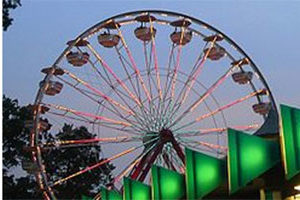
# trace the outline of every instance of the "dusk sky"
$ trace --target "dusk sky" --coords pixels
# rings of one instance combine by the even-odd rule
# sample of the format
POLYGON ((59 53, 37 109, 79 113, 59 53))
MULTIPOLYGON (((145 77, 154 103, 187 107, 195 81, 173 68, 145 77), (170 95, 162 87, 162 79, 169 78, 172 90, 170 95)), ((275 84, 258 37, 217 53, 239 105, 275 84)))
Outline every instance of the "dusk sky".
POLYGON ((299 82, 300 68, 299 63, 300 53, 299 49, 300 39, 300 25, 299 21, 300 15, 300 2, 292 1, 219 1, 206 1, 202 2, 196 1, 101 1, 73 1, 67 0, 61 1, 29 0, 22 1, 22 6, 11 12, 14 19, 13 24, 8 31, 3 33, 3 93, 9 97, 19 99, 21 104, 33 103, 38 87, 38 82, 43 79, 40 69, 53 63, 66 46, 66 42, 73 39, 85 30, 100 21, 119 13, 143 9, 159 9, 180 12, 197 18, 214 26, 229 36, 246 51, 262 72, 269 85, 277 103, 282 103, 300 106, 300 95, 299 82))

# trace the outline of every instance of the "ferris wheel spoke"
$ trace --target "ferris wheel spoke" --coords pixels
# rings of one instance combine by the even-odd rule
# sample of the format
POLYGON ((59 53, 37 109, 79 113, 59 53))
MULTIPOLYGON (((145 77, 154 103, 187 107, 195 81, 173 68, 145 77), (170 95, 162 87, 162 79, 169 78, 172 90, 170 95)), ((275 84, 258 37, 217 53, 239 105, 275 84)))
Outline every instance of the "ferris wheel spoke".
POLYGON ((151 48, 149 52, 149 57, 148 55, 147 48, 147 44, 149 44, 149 42, 145 42, 144 40, 143 45, 143 49, 145 64, 147 80, 150 94, 151 98, 151 101, 149 103, 149 111, 150 115, 154 115, 153 114, 157 109, 155 103, 154 104, 155 99, 153 99, 154 95, 152 90, 156 90, 154 89, 157 88, 156 84, 153 85, 154 88, 152 88, 152 84, 151 81, 155 83, 152 76, 151 75, 151 70, 152 52, 152 45, 149 47, 151 48))
POLYGON ((198 69, 199 63, 203 59, 204 49, 206 49, 206 48, 209 43, 207 42, 206 42, 203 47, 202 50, 198 56, 195 62, 195 64, 194 64, 189 76, 188 77, 188 78, 185 83, 185 85, 187 84, 190 79, 191 76, 195 74, 196 70, 198 69))
POLYGON ((172 101, 175 95, 175 88, 177 77, 177 71, 179 70, 180 64, 180 59, 182 48, 182 42, 184 34, 185 31, 183 27, 181 27, 181 31, 180 38, 179 46, 177 52, 176 61, 174 69, 174 73, 171 81, 171 99, 172 101))
POLYGON ((94 63, 89 60, 89 64, 90 63, 92 67, 100 77, 104 79, 104 80, 112 89, 122 101, 131 111, 131 112, 135 114, 130 116, 132 116, 141 124, 145 126, 143 127, 147 129, 147 125, 145 125, 144 120, 145 120, 145 116, 142 112, 142 117, 137 111, 137 110, 132 108, 129 104, 124 98, 125 96, 128 99, 132 100, 133 99, 129 96, 125 94, 119 90, 118 89, 111 81, 104 67, 104 70, 107 76, 107 79, 103 76, 99 70, 95 67, 94 63))
MULTIPOLYGON (((208 43, 205 43, 204 47, 201 49, 203 49, 197 59, 191 72, 188 76, 177 98, 174 102, 173 107, 171 110, 173 110, 173 113, 170 114, 176 113, 187 97, 187 90, 191 90, 193 88, 188 84, 192 81, 193 82, 197 81, 196 80, 195 74, 199 74, 204 65, 205 60, 206 60, 205 56, 202 56, 203 52, 203 51, 206 47, 208 43), (179 102, 179 101, 181 97, 181 102, 179 102), (188 88, 190 89, 187 89, 188 88), (182 96, 183 95, 185 96, 182 96)), ((172 118, 172 115, 171 116, 172 118)))
POLYGON ((79 111, 69 108, 59 105, 51 104, 47 103, 43 103, 45 106, 57 109, 62 111, 71 113, 77 116, 82 116, 91 118, 97 120, 103 121, 110 124, 118 125, 122 125, 127 127, 134 126, 131 123, 120 121, 112 119, 102 116, 97 115, 90 113, 79 111))
MULTIPOLYGON (((117 109, 113 106, 111 107, 115 110, 111 110, 113 109, 107 107, 103 102, 104 102, 104 100, 100 101, 96 99, 88 94, 86 94, 90 92, 86 91, 82 90, 84 89, 79 88, 75 85, 59 77, 57 77, 58 79, 76 90, 80 93, 93 101, 99 105, 101 105, 109 111, 122 119, 132 124, 133 124, 141 129, 143 128, 141 127, 139 127, 137 121, 130 119, 130 117, 134 116, 134 119, 138 120, 140 119, 135 116, 137 115, 134 115, 130 114, 126 116, 126 117, 121 114, 118 109, 117 109)), ((98 95, 91 93, 92 95, 96 95, 98 98, 98 95)))
POLYGON ((161 82, 160 78, 160 74, 159 70, 157 54, 155 40, 154 36, 154 32, 153 23, 151 18, 149 18, 150 25, 151 39, 152 50, 151 54, 153 55, 154 61, 154 65, 156 77, 156 82, 158 90, 158 94, 159 94, 160 99, 159 103, 162 99, 161 82))
POLYGON ((68 116, 67 113, 62 113, 50 112, 51 111, 47 112, 52 115, 54 115, 68 119, 73 120, 80 122, 82 122, 91 125, 96 125, 108 128, 116 131, 120 131, 125 133, 133 135, 137 135, 137 136, 141 135, 141 131, 131 128, 133 127, 122 128, 114 127, 100 123, 95 120, 91 121, 92 120, 77 118, 72 116, 68 116))
MULTIPOLYGON (((94 63, 90 61, 90 59, 89 58, 89 62, 93 69, 112 89, 122 101, 135 115, 134 116, 137 121, 142 124, 146 124, 143 122, 145 118, 146 118, 144 114, 142 118, 136 111, 137 110, 132 109, 128 102, 123 98, 125 97, 129 99, 132 100, 132 97, 127 95, 122 92, 114 85, 109 77, 109 76, 105 67, 104 66, 104 71, 106 75, 107 78, 105 78, 102 74, 96 67, 94 63)), ((100 61, 99 58, 96 60, 100 61)), ((95 52, 96 54, 97 56, 97 52, 95 52)), ((103 66, 102 62, 101 65, 103 66)), ((141 106, 138 104, 137 104, 137 105, 141 106)))
POLYGON ((209 54, 216 41, 217 37, 215 37, 211 43, 210 46, 207 51, 204 55, 198 66, 196 67, 195 71, 191 76, 191 81, 190 79, 191 83, 189 84, 187 84, 187 88, 184 93, 184 95, 180 103, 179 104, 179 105, 184 103, 189 93, 195 82, 195 81, 201 72, 204 67, 205 61, 206 61, 209 54))
MULTIPOLYGON (((151 54, 150 55, 148 59, 147 44, 149 43, 143 42, 143 50, 145 63, 145 67, 147 72, 147 76, 149 91, 151 99, 153 98, 152 88, 151 79, 150 81, 151 66, 150 68, 151 64, 151 54)), ((151 53, 151 51, 149 52, 151 53)))
MULTIPOLYGON (((225 127, 221 128, 215 128, 201 129, 197 131, 185 131, 173 133, 178 137, 194 137, 203 136, 209 134, 219 133, 226 132, 229 127, 225 127)), ((259 124, 255 124, 251 125, 247 125, 243 126, 243 125, 234 126, 230 126, 230 128, 231 128, 243 131, 255 130, 259 128, 259 124)))
MULTIPOLYGON (((108 86, 114 91, 127 107, 131 109, 132 112, 134 112, 130 107, 130 106, 127 101, 125 101, 124 97, 126 97, 128 99, 132 100, 132 98, 126 94, 119 90, 118 89, 116 84, 114 84, 109 76, 107 71, 106 68, 103 68, 105 73, 106 77, 99 71, 95 65, 96 64, 89 59, 88 60, 89 64, 91 65, 93 69, 99 77, 103 79, 108 86)), ((82 52, 79 47, 78 49, 82 54, 82 52)), ((98 58, 97 61, 99 61, 98 58)), ((137 114, 136 112, 135 114, 137 114)))
MULTIPOLYGON (((197 100, 177 118, 171 126, 172 126, 180 121, 188 114, 194 111, 206 98, 210 96, 215 89, 223 83, 232 72, 232 70, 237 66, 235 65, 228 70, 227 70, 225 74, 221 76, 218 80, 207 89, 203 95, 202 94, 198 100, 197 100)), ((179 104, 179 106, 174 110, 178 110, 180 106, 179 104)), ((174 111, 172 114, 173 117, 174 113, 174 111)))
MULTIPOLYGON (((181 32, 180 36, 179 47, 177 45, 177 52, 176 61, 174 61, 175 65, 173 71, 169 86, 168 87, 166 90, 166 96, 168 92, 171 88, 171 97, 169 102, 168 103, 166 110, 165 115, 168 113, 169 109, 171 110, 172 105, 174 102, 175 91, 175 87, 177 79, 177 74, 180 64, 180 58, 182 46, 183 46, 182 43, 184 33, 184 29, 185 28, 181 27, 181 32)), ((174 57, 173 50, 171 56, 173 59, 174 57)))
POLYGON ((163 97, 163 101, 165 101, 167 97, 168 91, 169 79, 172 73, 171 72, 172 59, 173 57, 175 47, 175 43, 172 43, 172 45, 169 52, 168 61, 167 66, 168 66, 167 70, 167 74, 166 79, 164 86, 164 90, 162 91, 165 91, 163 97))
MULTIPOLYGON (((195 68, 195 70, 192 70, 191 74, 188 76, 187 80, 184 85, 181 91, 178 96, 177 100, 174 102, 172 110, 174 111, 172 113, 170 117, 171 119, 173 116, 180 108, 184 103, 187 98, 189 93, 193 87, 194 84, 197 78, 204 67, 205 62, 211 50, 215 43, 217 37, 215 37, 215 39, 211 42, 210 46, 204 55, 199 63, 195 68), (181 101, 180 99, 181 97, 181 101)), ((203 49, 207 46, 207 44, 206 42, 203 49)), ((204 51, 201 51, 201 55, 202 53, 204 51)))
POLYGON ((135 115, 135 113, 134 113, 130 110, 121 104, 117 102, 103 93, 99 90, 93 87, 89 84, 83 80, 79 78, 74 74, 66 70, 63 71, 73 79, 75 80, 89 89, 102 97, 102 98, 110 103, 111 103, 116 106, 128 113, 128 114, 135 115))
MULTIPOLYGON (((128 70, 126 66, 126 64, 130 66, 132 69, 133 67, 131 65, 121 53, 120 50, 120 48, 116 47, 115 46, 115 50, 120 61, 121 65, 123 68, 132 87, 135 93, 138 97, 141 102, 142 97, 141 99, 141 96, 140 91, 138 92, 136 87, 131 77, 132 76, 128 70)), ((135 72, 133 75, 136 74, 135 72)))
MULTIPOLYGON (((115 155, 109 158, 107 158, 91 166, 87 167, 86 168, 82 170, 72 174, 64 178, 58 180, 54 182, 51 186, 52 187, 60 184, 68 180, 78 176, 92 170, 101 166, 111 161, 121 157, 127 154, 131 153, 136 150, 144 146, 144 144, 143 144, 138 146, 130 148, 115 155)), ((159 138, 155 138, 145 143, 146 144, 150 143, 158 139, 159 138)))
MULTIPOLYGON (((144 123, 149 123, 149 114, 151 117, 152 113, 152 110, 150 106, 150 108, 146 108, 148 107, 143 103, 146 103, 141 96, 139 78, 138 80, 138 76, 136 76, 136 82, 137 90, 135 87, 131 77, 127 69, 126 68, 125 64, 123 60, 125 60, 126 61, 125 57, 122 55, 120 51, 116 48, 117 53, 121 63, 124 69, 131 84, 141 103, 141 105, 140 109, 142 114, 141 114, 145 120, 144 123)), ((147 98, 149 105, 152 104, 152 95, 150 95, 151 102, 150 100, 149 102, 149 98, 147 98)), ((127 64, 129 65, 131 64, 127 61, 127 64)))
POLYGON ((184 125, 183 124, 180 128, 173 130, 176 131, 177 131, 181 129, 189 126, 204 119, 212 116, 226 109, 230 108, 235 105, 244 101, 245 101, 250 98, 265 92, 265 90, 263 89, 256 91, 249 94, 228 104, 221 107, 211 112, 204 115, 198 117, 193 121, 184 125))
POLYGON ((151 101, 151 97, 149 91, 147 89, 143 79, 142 78, 140 72, 130 50, 127 45, 124 37, 123 36, 123 35, 120 29, 117 24, 117 27, 118 33, 121 39, 121 41, 126 52, 128 56, 133 68, 134 68, 135 72, 137 75, 143 89, 145 94, 147 97, 149 101, 151 101))
MULTIPOLYGON (((47 115, 48 114, 49 114, 53 116, 57 116, 62 117, 67 119, 65 120, 69 119, 78 121, 88 123, 93 123, 87 118, 82 116, 74 117, 67 116, 67 112, 61 113, 54 112, 48 111, 47 115)), ((55 120, 56 122, 61 123, 61 121, 55 120)))
MULTIPOLYGON (((110 108, 109 108, 102 102, 105 100, 99 101, 87 93, 90 93, 87 91, 85 91, 79 88, 75 85, 59 77, 57 77, 59 80, 65 83, 76 90, 80 93, 93 101, 99 105, 101 105, 109 111, 122 119, 128 122, 129 123, 134 124, 134 127, 138 127, 139 129, 143 129, 143 128, 138 126, 138 123, 134 123, 137 122, 129 118, 130 117, 133 115, 129 115, 126 117, 124 117, 116 108, 115 111, 110 108)), ((78 116, 82 118, 84 116, 78 116)), ((93 92, 92 95, 95 95, 93 92)), ((99 96, 97 95, 96 95, 97 97, 99 96)), ((136 117, 135 119, 137 119, 136 117)))
POLYGON ((169 113, 170 113, 173 101, 173 98, 169 97, 167 98, 169 92, 171 88, 172 81, 174 76, 174 70, 171 70, 172 61, 172 59, 175 66, 176 60, 174 54, 175 45, 173 42, 172 51, 170 55, 168 65, 167 78, 168 80, 165 85, 165 89, 164 104, 167 104, 165 108, 162 111, 162 115, 165 116, 169 117, 169 113), (170 76, 172 77, 169 77, 170 76))
MULTIPOLYGON (((145 110, 148 110, 139 102, 139 104, 137 104, 139 107, 142 113, 141 116, 135 111, 137 110, 132 109, 128 102, 123 98, 126 97, 131 100, 132 100, 132 96, 129 90, 125 84, 122 86, 128 89, 127 92, 131 96, 128 96, 117 89, 112 83, 107 73, 106 69, 108 69, 109 72, 114 75, 114 74, 108 65, 103 65, 106 63, 100 64, 103 66, 107 66, 106 68, 104 67, 104 70, 110 83, 106 82, 113 90, 119 97, 123 102, 137 117, 135 117, 141 124, 145 124, 143 121, 147 118, 147 114, 144 114, 145 110)), ((97 70, 97 69, 91 61, 90 63, 100 76, 103 77, 103 74, 102 76, 99 70, 97 70)), ((122 80, 118 79, 118 78, 116 75, 114 76, 119 84, 120 84, 120 80, 123 84, 122 80)), ((95 50, 95 55, 97 55, 99 56, 98 61, 100 61, 101 57, 98 55, 96 51, 95 50)), ((93 47, 88 47, 91 48, 93 47)))
POLYGON ((91 145, 100 144, 117 143, 132 142, 141 141, 141 137, 123 136, 118 136, 116 137, 98 138, 97 137, 93 138, 82 139, 72 140, 61 140, 45 143, 39 144, 43 147, 42 148, 52 147, 57 148, 66 148, 71 146, 69 145, 75 145, 71 147, 76 147, 76 145, 79 145, 87 144, 91 145))
POLYGON ((109 162, 125 155, 132 152, 138 148, 136 147, 132 147, 134 148, 131 148, 122 152, 104 160, 94 165, 87 167, 84 169, 66 177, 59 180, 53 183, 51 187, 58 185, 80 175, 92 170, 101 166, 109 162))
POLYGON ((103 67, 113 76, 123 89, 127 92, 134 102, 140 106, 141 106, 141 104, 137 97, 131 92, 122 80, 118 78, 118 77, 113 71, 109 65, 105 62, 104 61, 96 51, 89 43, 87 46, 88 48, 98 60, 103 67))
MULTIPOLYGON (((171 46, 169 54, 168 59, 169 57, 168 62, 167 66, 168 66, 166 73, 166 78, 163 91, 163 99, 161 105, 158 110, 159 110, 159 112, 158 117, 160 121, 167 119, 166 115, 166 111, 167 110, 170 103, 168 100, 167 95, 170 88, 170 87, 167 86, 172 84, 168 84, 169 82, 170 76, 172 75, 171 71, 171 67, 173 55, 175 47, 175 45, 176 44, 172 43, 172 48, 171 46), (166 105, 166 104, 168 101, 169 103, 166 105), (167 108, 165 110, 165 105, 166 107, 167 108)), ((164 127, 166 122, 163 122, 161 126, 161 128, 164 127)))

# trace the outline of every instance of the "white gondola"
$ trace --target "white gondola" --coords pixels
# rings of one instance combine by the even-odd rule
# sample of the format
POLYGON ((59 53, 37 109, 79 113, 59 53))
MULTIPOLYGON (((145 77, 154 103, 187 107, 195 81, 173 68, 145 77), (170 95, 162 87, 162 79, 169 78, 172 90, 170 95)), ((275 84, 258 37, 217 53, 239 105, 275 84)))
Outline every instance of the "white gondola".
POLYGON ((76 67, 80 67, 87 63, 89 59, 89 54, 86 52, 80 53, 82 52, 71 52, 73 51, 70 52, 66 55, 67 61, 71 64, 76 67))
POLYGON ((266 115, 270 110, 271 109, 271 105, 270 103, 260 102, 262 103, 254 104, 252 107, 254 112, 262 115, 266 115))
POLYGON ((139 27, 135 29, 134 33, 136 37, 140 40, 141 40, 145 42, 149 41, 153 38, 152 37, 154 38, 156 34, 156 29, 154 28, 152 28, 152 32, 150 27, 139 27))
POLYGON ((249 80, 250 82, 253 76, 253 73, 251 72, 238 72, 233 74, 232 73, 232 77, 234 81, 235 82, 239 84, 245 84, 249 83, 249 80))
POLYGON ((98 35, 98 41, 101 45, 105 47, 110 48, 117 46, 120 40, 120 39, 119 35, 115 34, 105 33, 98 35))
POLYGON ((224 57, 226 52, 224 48, 217 46, 213 46, 215 47, 209 48, 204 49, 204 50, 205 55, 208 51, 207 59, 208 57, 209 59, 214 61, 218 60, 223 57, 224 57))
POLYGON ((59 82, 55 81, 48 81, 46 84, 43 80, 40 84, 40 87, 44 87, 44 92, 46 95, 53 96, 61 92, 62 88, 63 88, 63 84, 59 82))

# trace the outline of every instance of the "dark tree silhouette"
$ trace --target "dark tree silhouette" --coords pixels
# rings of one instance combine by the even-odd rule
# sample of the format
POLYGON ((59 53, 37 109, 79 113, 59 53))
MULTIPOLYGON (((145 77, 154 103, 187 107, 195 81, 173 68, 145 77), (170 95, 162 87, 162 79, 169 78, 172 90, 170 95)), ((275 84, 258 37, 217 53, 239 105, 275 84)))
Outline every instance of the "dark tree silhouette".
POLYGON ((11 9, 14 9, 18 7, 19 6, 21 6, 21 0, 3 0, 3 5, 2 3, 3 9, 3 30, 6 31, 10 25, 11 25, 13 20, 10 16, 10 13, 9 13, 11 9))
MULTIPOLYGON (((52 179, 49 181, 55 181, 84 169, 86 167, 93 165, 102 161, 100 157, 101 147, 95 143, 96 144, 87 146, 64 148, 57 148, 45 153, 44 159, 47 171, 52 179)), ((100 187, 105 185, 112 181, 111 171, 115 168, 113 165, 108 163, 69 180, 55 187, 59 197, 63 199, 80 199, 81 195, 94 196, 100 189, 100 187)), ((47 136, 48 143, 54 140, 69 140, 90 139, 97 136, 88 132, 87 128, 83 127, 76 128, 71 125, 65 124, 60 132, 55 135, 55 137, 47 136)))
POLYGON ((2 149, 3 153, 3 199, 29 199, 40 198, 39 194, 35 190, 36 185, 32 175, 28 175, 25 177, 16 177, 14 174, 20 170, 21 162, 24 160, 29 160, 29 155, 22 150, 24 146, 28 145, 29 137, 29 130, 24 128, 25 122, 26 120, 30 120, 32 117, 31 111, 26 107, 19 107, 17 99, 13 100, 4 96, 3 97, 3 145, 2 149))
MULTIPOLYGON (((23 147, 28 145, 30 130, 24 128, 25 120, 32 119, 31 110, 26 106, 19 106, 17 101, 3 96, 3 184, 3 199, 36 199, 41 198, 38 188, 33 175, 27 174, 25 176, 15 175, 21 172, 21 162, 30 158, 30 154, 23 151, 23 147)), ((77 148, 72 147, 68 148, 61 148, 57 147, 43 153, 43 157, 49 177, 51 177, 49 181, 56 181, 73 173, 79 171, 85 167, 92 165, 104 159, 100 156, 101 150, 100 145, 96 143, 92 146, 84 146, 77 148)), ((91 196, 100 190, 100 186, 104 185, 112 180, 111 172, 115 167, 109 163, 98 168, 88 172, 52 188, 61 199, 80 199, 81 195, 91 196)), ((76 128, 72 125, 66 124, 59 132, 54 134, 50 131, 41 133, 44 140, 50 142, 59 140, 88 139, 96 136, 88 132, 87 128, 83 127, 76 128)))

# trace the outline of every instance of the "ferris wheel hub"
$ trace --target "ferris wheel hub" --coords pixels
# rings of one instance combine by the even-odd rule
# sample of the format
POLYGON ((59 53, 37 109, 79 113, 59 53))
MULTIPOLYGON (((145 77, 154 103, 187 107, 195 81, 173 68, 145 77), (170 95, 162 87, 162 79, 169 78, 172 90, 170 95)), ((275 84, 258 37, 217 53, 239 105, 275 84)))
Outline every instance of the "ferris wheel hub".
POLYGON ((174 138, 172 131, 169 129, 167 129, 163 128, 159 133, 160 139, 162 143, 166 143, 172 141, 174 138))

